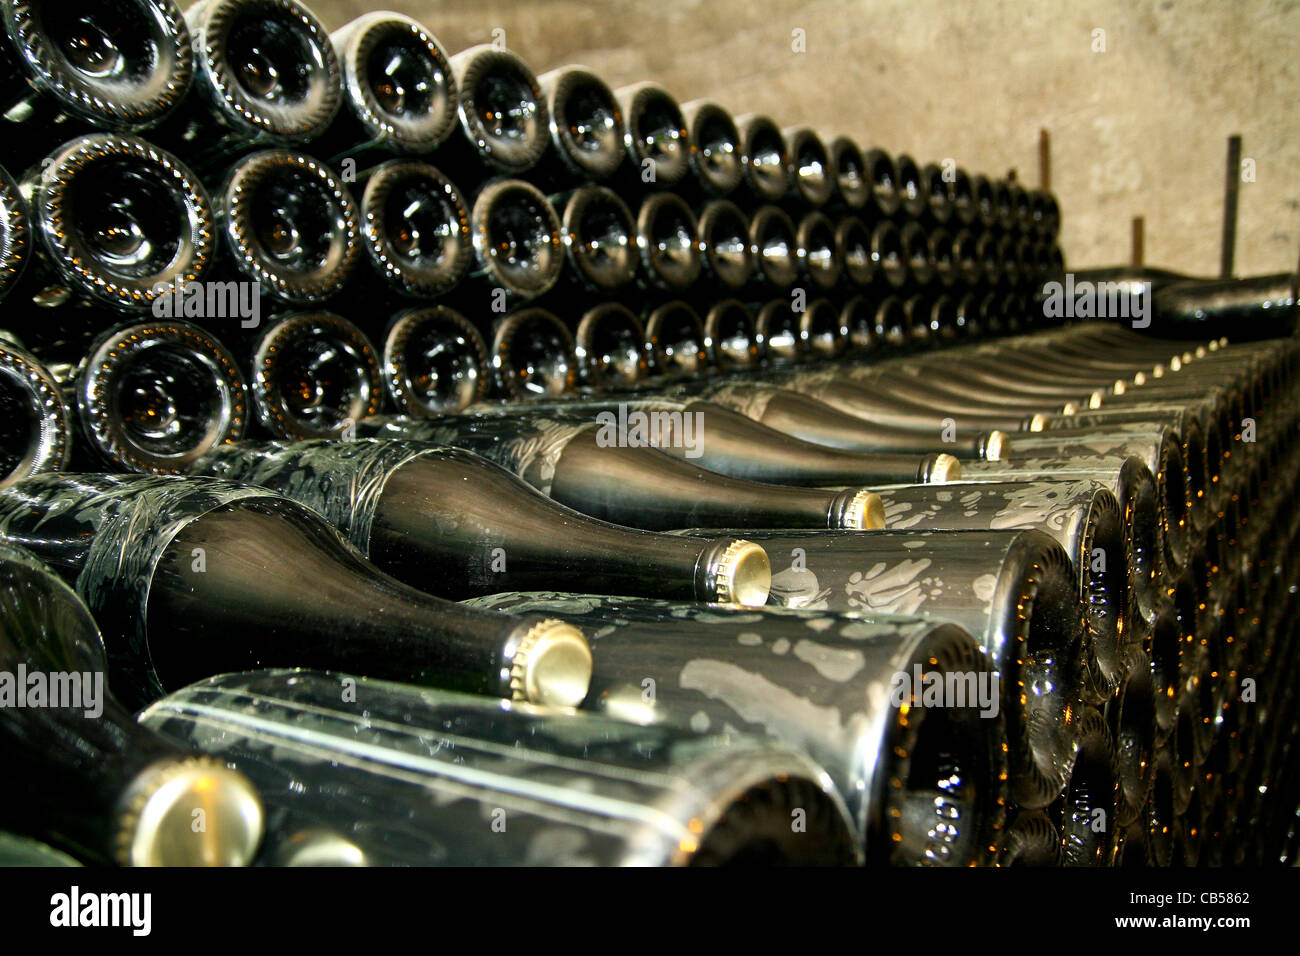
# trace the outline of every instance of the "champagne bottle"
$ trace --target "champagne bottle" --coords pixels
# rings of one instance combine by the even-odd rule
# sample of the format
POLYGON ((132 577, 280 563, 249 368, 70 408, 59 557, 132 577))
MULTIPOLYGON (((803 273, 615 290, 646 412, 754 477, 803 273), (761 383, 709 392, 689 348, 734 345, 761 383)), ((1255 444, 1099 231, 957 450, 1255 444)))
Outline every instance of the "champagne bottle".
POLYGON ((1003 731, 998 695, 989 663, 968 634, 952 624, 902 617, 816 614, 778 609, 732 613, 656 600, 540 592, 501 594, 468 602, 471 606, 520 612, 537 608, 601 635, 592 691, 584 708, 634 723, 710 730, 726 728, 775 738, 775 742, 805 752, 824 767, 846 799, 869 864, 960 866, 986 862, 997 839, 1005 807, 1003 731), (953 686, 953 680, 965 681, 966 695, 925 699, 925 687, 953 686), (827 713, 839 715, 833 722, 818 717, 827 713))
MULTIPOLYGON (((745 536, 767 549, 774 571, 770 604, 828 612, 857 611, 872 614, 906 614, 953 621, 971 633, 982 645, 998 672, 1007 722, 1012 797, 1019 806, 1035 809, 1047 806, 1063 791, 1072 768, 1082 680, 1083 615, 1071 561, 1057 542, 1040 531, 880 531, 870 534, 755 530, 745 536)), ((716 536, 715 530, 694 530, 686 533, 716 536)))
POLYGON ((885 507, 886 526, 893 530, 992 530, 1036 529, 1052 536, 1069 556, 1075 569, 1076 591, 1085 614, 1084 666, 1084 693, 1091 702, 1100 704, 1112 696, 1126 675, 1128 646, 1133 639, 1130 603, 1133 586, 1125 539, 1126 528, 1119 504, 1113 494, 1086 477, 1072 480, 960 484, 948 488, 925 485, 876 486, 885 507))
POLYGON ((618 434, 630 437, 640 418, 660 416, 657 435, 646 435, 658 449, 726 476, 775 484, 824 486, 871 482, 927 482, 939 484, 959 480, 962 474, 960 461, 946 454, 919 456, 849 452, 804 442, 770 428, 722 406, 706 402, 653 397, 598 396, 501 405, 485 404, 469 408, 471 414, 494 416, 544 415, 553 420, 562 419, 577 423, 611 419, 618 434), (674 429, 683 416, 693 416, 700 434, 708 436, 696 448, 674 429))
POLYGON ((383 379, 378 355, 365 335, 352 323, 335 314, 320 311, 292 313, 271 318, 247 351, 251 352, 249 387, 260 426, 275 438, 306 439, 341 437, 351 431, 357 422, 380 411, 383 400, 383 379))
POLYGON ((788 148, 782 131, 769 116, 751 113, 735 118, 740 135, 742 167, 742 196, 749 203, 768 204, 780 201, 790 188, 791 176, 788 148))
POLYGON ((370 865, 848 865, 861 859, 843 803, 815 764, 791 749, 737 736, 705 736, 671 727, 645 727, 588 714, 571 714, 359 678, 305 671, 265 671, 227 675, 186 688, 157 703, 140 717, 145 725, 201 747, 256 781, 279 825, 265 854, 268 861, 294 860, 304 839, 337 854, 324 862, 370 865), (806 828, 791 827, 791 808, 805 809, 806 828))
POLYGON ((198 0, 185 13, 192 39, 196 68, 192 92, 172 118, 150 136, 192 160, 206 174, 228 163, 252 144, 269 148, 304 144, 325 132, 338 112, 343 98, 340 64, 325 28, 309 9, 297 0, 198 0))
POLYGON ((556 396, 570 391, 576 386, 578 363, 573 337, 566 326, 550 313, 541 308, 525 308, 504 318, 497 328, 491 350, 493 367, 497 372, 500 391, 516 399, 531 396, 556 396))
POLYGON ((899 154, 894 160, 894 171, 896 178, 896 191, 898 198, 898 205, 892 215, 898 221, 917 220, 924 216, 928 209, 929 195, 922 177, 921 170, 916 161, 909 154, 899 154))
POLYGON ((697 221, 690 207, 674 193, 656 192, 646 197, 638 210, 636 222, 636 244, 641 266, 638 279, 644 288, 664 293, 677 294, 691 288, 699 278, 702 268, 697 221))
POLYGON ((826 145, 814 130, 806 126, 797 126, 782 130, 787 146, 791 169, 791 183, 788 197, 799 211, 823 207, 833 198, 835 187, 835 178, 826 145))
POLYGON ((488 176, 516 177, 533 168, 546 153, 548 144, 548 119, 545 96, 534 72, 517 54, 492 44, 480 44, 458 52, 450 58, 456 85, 459 133, 453 133, 439 151, 439 166, 468 192, 476 191, 488 176))
POLYGON ((96 335, 70 382, 71 398, 90 459, 113 470, 177 474, 213 448, 244 437, 250 412, 245 380, 233 355, 208 330, 182 321, 153 321, 124 324, 96 335))
POLYGON ((670 189, 682 181, 690 171, 690 156, 692 145, 688 128, 679 103, 666 89, 652 82, 642 82, 614 91, 625 121, 624 138, 627 156, 620 182, 621 191, 626 195, 651 189, 670 189))
POLYGON ((875 282, 877 273, 877 264, 872 251, 872 234, 858 216, 847 216, 836 222, 834 239, 837 256, 842 264, 842 285, 852 293, 871 288, 875 282))
POLYGON ((41 307, 59 306, 74 299, 123 311, 142 311, 151 308, 157 299, 204 277, 214 256, 213 210, 208 196, 194 174, 175 157, 137 137, 111 133, 84 135, 65 144, 26 174, 21 190, 29 197, 35 239, 24 279, 9 300, 12 307, 23 301, 41 307))
POLYGON ((948 196, 953 210, 953 219, 952 228, 957 229, 973 225, 978 217, 979 211, 974 194, 972 177, 963 167, 954 167, 946 183, 948 196))
POLYGON ((1116 750, 1116 773, 1119 790, 1115 821, 1122 827, 1127 827, 1137 821, 1149 796, 1153 781, 1155 753, 1157 749, 1156 712, 1156 691, 1153 669, 1144 649, 1138 647, 1127 676, 1115 696, 1105 703, 1103 712, 1116 750))
POLYGON ((456 85, 447 52, 427 28, 413 18, 389 11, 364 13, 329 36, 342 76, 342 106, 336 119, 312 150, 331 159, 335 165, 364 163, 385 154, 426 155, 441 146, 456 129, 456 85))
POLYGON ((475 260, 469 275, 487 290, 491 310, 499 312, 509 303, 530 300, 542 295, 554 287, 563 270, 564 254, 560 220, 555 210, 539 190, 525 181, 516 179, 495 179, 483 187, 472 205, 470 227, 475 260))
POLYGON ((225 269, 228 273, 259 285, 261 290, 281 302, 302 306, 320 304, 341 294, 362 258, 361 225, 357 203, 339 178, 322 162, 306 154, 288 150, 264 150, 245 156, 231 166, 215 196, 226 258, 225 269))
POLYGON ((546 108, 550 147, 530 174, 532 181, 545 189, 563 188, 591 181, 599 183, 609 180, 622 168, 625 156, 625 128, 622 110, 613 92, 599 76, 584 67, 565 66, 538 76, 546 108))
POLYGON ((1190 514, 1192 495, 1178 434, 1170 427, 1158 424, 1131 423, 1106 429, 1073 428, 1018 433, 1009 459, 1072 459, 1082 457, 1138 457, 1146 464, 1155 478, 1157 491, 1163 561, 1171 573, 1178 573, 1188 561, 1190 542, 1190 514))
POLYGON ((358 423, 358 437, 403 438, 451 445, 473 451, 506 468, 548 496, 591 517, 646 530, 667 530, 695 524, 749 524, 754 527, 880 528, 879 498, 866 489, 852 488, 838 493, 780 486, 726 477, 672 457, 659 449, 618 439, 616 417, 610 414, 601 422, 578 423, 541 417, 463 416, 421 421, 378 416, 358 423))
POLYGON ((893 222, 885 220, 876 224, 872 231, 870 253, 874 269, 875 287, 884 295, 891 295, 900 291, 908 284, 910 274, 900 231, 893 222))
POLYGON ((272 489, 318 512, 383 571, 412 586, 455 600, 493 591, 550 586, 757 606, 766 603, 770 574, 763 549, 732 537, 701 545, 673 536, 628 529, 591 519, 553 501, 508 472, 470 452, 413 442, 243 443, 218 449, 197 463, 191 472, 272 489))
POLYGON ((1148 622, 1155 618, 1164 586, 1173 575, 1167 574, 1162 560, 1161 521, 1159 506, 1161 494, 1148 467, 1137 457, 1099 459, 1080 457, 1068 459, 1025 459, 1002 463, 973 463, 964 470, 964 479, 974 482, 1033 480, 1050 482, 1069 479, 1099 482, 1116 496, 1123 520, 1124 538, 1123 549, 1127 556, 1128 572, 1131 576, 1130 605, 1148 622))
POLYGON ((848 136, 839 136, 830 142, 827 148, 829 164, 834 180, 832 203, 841 209, 846 209, 856 214, 867 209, 870 203, 873 184, 869 177, 868 164, 860 147, 848 136))
POLYGON ((660 381, 667 382, 695 380, 704 376, 709 368, 711 359, 704 325, 698 314, 683 300, 671 300, 651 310, 646 321, 647 348, 653 374, 660 381))
POLYGON ((775 292, 783 293, 795 284, 799 277, 798 242, 795 225, 788 215, 777 206, 764 205, 751 214, 749 235, 755 269, 751 285, 758 292, 769 295, 775 292))
POLYGON ((486 343, 477 328, 459 313, 446 306, 404 309, 392 317, 383 341, 382 365, 388 393, 395 407, 403 414, 420 417, 457 412, 484 398, 491 383, 491 361, 486 343))
POLYGON ((922 222, 928 227, 945 227, 953 217, 955 212, 944 168, 934 163, 927 163, 920 170, 921 186, 926 202, 925 212, 916 221, 918 227, 922 222))
POLYGON ((754 268, 754 256, 750 241, 750 222, 737 205, 729 200, 717 199, 708 203, 700 214, 698 228, 702 273, 714 288, 725 293, 734 293, 745 288, 749 284, 754 268))
POLYGON ((8 783, 0 797, 0 825, 52 843, 86 862, 131 865, 242 865, 252 858, 262 834, 263 816, 259 797, 247 780, 210 759, 194 757, 140 724, 103 686, 107 663, 103 641, 89 611, 68 585, 24 550, 0 542, 0 702, 0 731, 8 783), (194 809, 202 809, 204 828, 193 830, 194 809))
POLYGON ((552 196, 552 205, 562 210, 561 237, 567 269, 564 274, 571 279, 565 298, 566 303, 591 297, 602 300, 618 293, 633 281, 638 267, 638 229, 630 210, 616 193, 606 187, 587 185, 574 190, 560 201, 552 196))
POLYGON ((573 706, 586 695, 591 656, 582 635, 564 624, 471 612, 401 584, 372 566, 315 513, 272 492, 213 479, 92 475, 37 475, 0 492, 0 537, 29 548, 77 588, 106 634, 114 689, 129 703, 142 703, 214 672, 293 661, 310 666, 362 669, 375 675, 518 700, 573 706))
POLYGON ((583 385, 602 391, 614 391, 634 387, 648 375, 647 334, 640 320, 627 308, 617 303, 603 303, 586 312, 579 322, 575 337, 575 353, 578 363, 578 378, 583 385))
POLYGON ((718 104, 707 100, 694 100, 683 105, 682 109, 688 132, 690 146, 689 159, 693 177, 682 183, 688 193, 709 197, 726 197, 740 186, 743 175, 743 163, 740 132, 731 114, 718 104))
MULTIPOLYGON (((472 257, 470 214, 456 185, 431 165, 413 160, 395 159, 383 163, 359 177, 357 185, 360 198, 357 212, 361 226, 360 241, 372 272, 384 280, 378 295, 394 294, 404 297, 426 299, 443 295, 454 289, 467 274, 472 257)), ((364 276, 359 297, 366 294, 364 276)))
POLYGON ((708 311, 705 321, 706 340, 713 345, 709 364, 722 374, 753 368, 759 362, 759 351, 754 317, 748 308, 737 299, 725 299, 715 303, 708 311))
POLYGON ((1010 814, 1008 823, 1002 835, 997 862, 999 867, 1057 867, 1061 865, 1063 849, 1060 831, 1047 813, 1041 810, 1028 811, 1018 810, 1010 814))
POLYGON ((836 239, 835 226, 827 216, 819 211, 806 214, 800 221, 796 233, 797 254, 802 281, 807 282, 813 295, 824 294, 835 288, 843 273, 843 262, 836 239))
POLYGON ((1062 820, 1063 862, 1065 866, 1104 866, 1109 862, 1116 828, 1110 824, 1115 818, 1117 787, 1114 744, 1104 718, 1093 708, 1084 708, 1078 720, 1077 757, 1068 783, 1054 810, 1062 820))
POLYGON ((873 219, 887 219, 897 215, 904 197, 899 167, 892 156, 877 147, 864 152, 864 169, 870 185, 871 194, 868 208, 873 219))
POLYGON ((31 162, 61 143, 100 128, 125 133, 137 133, 162 121, 184 97, 193 78, 194 62, 189 31, 177 5, 170 0, 108 0, 64 5, 57 15, 40 3, 6 3, 3 24, 9 40, 0 46, 0 89, 4 98, 0 113, 9 132, 7 161, 31 162))
POLYGON ((7 335, 0 333, 0 409, 4 410, 0 422, 0 489, 37 473, 63 470, 68 464, 71 446, 71 431, 69 414, 61 394, 60 385, 44 365, 7 335))

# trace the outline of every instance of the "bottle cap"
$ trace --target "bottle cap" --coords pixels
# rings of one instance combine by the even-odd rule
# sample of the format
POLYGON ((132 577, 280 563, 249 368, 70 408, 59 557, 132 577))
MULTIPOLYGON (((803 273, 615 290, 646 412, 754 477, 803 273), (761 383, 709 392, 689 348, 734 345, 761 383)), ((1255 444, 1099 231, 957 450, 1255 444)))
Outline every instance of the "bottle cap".
POLYGON ((1105 394, 1098 389, 1089 394, 1087 401, 1087 408, 1094 410, 1100 408, 1104 402, 1105 394))
POLYGON ((945 453, 941 453, 934 456, 929 469, 928 482, 932 484, 941 484, 959 480, 962 476, 962 466, 960 461, 954 456, 945 453))
POLYGON ((1124 395, 1126 392, 1128 387, 1126 382, 1122 380, 1117 380, 1112 384, 1111 393, 1114 395, 1124 395))
POLYGON ((886 526, 885 512, 883 502, 879 495, 867 489, 854 490, 844 493, 852 496, 839 515, 838 523, 832 516, 832 528, 851 530, 880 530, 886 526))
POLYGON ((543 706, 575 707, 582 703, 589 690, 593 666, 591 649, 586 639, 578 629, 562 621, 548 619, 531 626, 520 640, 512 659, 510 674, 511 699, 543 706))
MULTIPOLYGON (((1029 422, 1029 426, 1027 430, 1033 432, 1041 432, 1047 429, 1048 417, 1039 413, 1032 416, 1029 422)), ((1063 414, 1074 414, 1075 412, 1063 410, 1063 414)))
POLYGON ((265 821, 259 795, 244 776, 207 757, 191 757, 156 765, 137 777, 127 798, 121 821, 117 854, 119 864, 133 866, 240 866, 249 864, 261 840, 265 821))
POLYGON ((281 844, 276 853, 274 865, 283 867, 360 866, 369 865, 364 851, 340 834, 329 830, 315 829, 295 833, 281 844))
MULTIPOLYGON (((1009 434, 1001 430, 992 430, 985 435, 983 445, 982 456, 985 461, 1003 461, 1010 449, 1011 441, 1009 434)), ((1042 416, 1035 416, 1035 420, 1030 422, 1030 430, 1037 431, 1042 430, 1042 416), (1033 428, 1035 421, 1039 424, 1040 428, 1033 428)))
POLYGON ((769 557, 760 545, 744 540, 736 540, 726 548, 717 565, 713 598, 717 603, 730 604, 746 607, 760 607, 766 605, 771 585, 771 569, 769 557))

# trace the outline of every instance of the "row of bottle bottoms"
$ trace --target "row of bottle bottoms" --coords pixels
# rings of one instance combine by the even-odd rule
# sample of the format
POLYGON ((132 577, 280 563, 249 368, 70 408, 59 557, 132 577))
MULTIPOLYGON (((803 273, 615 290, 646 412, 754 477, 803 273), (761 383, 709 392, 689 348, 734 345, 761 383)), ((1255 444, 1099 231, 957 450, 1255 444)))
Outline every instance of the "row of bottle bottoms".
POLYGON ((6 47, 0 51, 0 81, 12 106, 4 117, 24 134, 6 139, 7 152, 29 164, 54 145, 50 131, 103 130, 134 135, 147 130, 150 140, 208 170, 253 147, 304 147, 339 166, 389 155, 434 159, 467 187, 489 175, 518 176, 529 171, 548 188, 570 187, 585 181, 614 183, 630 189, 677 187, 688 193, 763 203, 786 201, 804 209, 828 206, 893 215, 900 208, 938 222, 984 222, 1051 239, 1059 227, 1059 208, 1051 193, 1024 189, 1015 181, 970 174, 951 158, 924 166, 875 148, 864 152, 846 135, 828 141, 806 126, 782 128, 764 114, 733 115, 717 103, 698 99, 681 106, 667 90, 649 81, 612 90, 596 75, 583 67, 563 67, 538 76, 501 42, 476 46, 450 57, 429 30, 411 18, 390 12, 367 13, 330 35, 300 0, 206 0, 182 16, 170 0, 106 0, 82 16, 80 31, 55 32, 36 9, 20 5, 5 13, 6 47), (96 58, 83 54, 90 41, 96 44, 96 58), (143 35, 148 43, 122 42, 143 35))
POLYGON ((1034 293, 1065 268, 1059 246, 995 229, 948 228, 905 217, 872 222, 852 213, 807 212, 796 219, 774 204, 746 212, 728 199, 712 199, 694 208, 672 192, 651 192, 637 199, 636 212, 608 187, 589 185, 549 197, 523 179, 490 179, 470 199, 435 167, 415 160, 389 160, 354 177, 351 185, 320 160, 292 151, 263 150, 245 156, 223 172, 211 199, 202 181, 178 160, 142 139, 114 134, 93 134, 66 143, 19 183, 0 170, 0 294, 33 319, 68 303, 170 316, 179 308, 213 320, 247 319, 264 294, 279 306, 311 306, 334 301, 362 311, 379 299, 429 300, 456 295, 478 314, 494 314, 550 293, 568 303, 620 299, 639 302, 669 296, 768 298, 798 292, 806 300, 833 293, 959 295, 982 289, 1034 293), (248 286, 235 302, 222 301, 210 314, 204 281, 248 286))

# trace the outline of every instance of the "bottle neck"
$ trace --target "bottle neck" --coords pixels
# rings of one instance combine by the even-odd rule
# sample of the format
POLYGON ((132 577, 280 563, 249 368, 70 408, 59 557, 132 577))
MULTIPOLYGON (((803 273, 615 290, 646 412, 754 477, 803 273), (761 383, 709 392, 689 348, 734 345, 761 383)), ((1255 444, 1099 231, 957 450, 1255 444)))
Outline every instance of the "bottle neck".
POLYGON ((666 530, 692 526, 779 527, 836 528, 836 494, 813 489, 789 488, 729 478, 676 459, 653 448, 607 446, 596 429, 588 429, 568 442, 556 464, 550 495, 560 502, 604 520, 650 530, 666 530))
POLYGON ((297 666, 336 669, 478 693, 501 695, 510 668, 509 645, 519 621, 468 612, 381 575, 336 535, 301 512, 283 510, 259 501, 213 511, 191 522, 172 540, 153 577, 147 609, 148 633, 165 638, 150 642, 151 659, 164 687, 176 688, 214 673, 275 666, 297 666))
POLYGON ((648 594, 684 600, 717 600, 716 594, 696 583, 708 548, 676 536, 631 530, 588 517, 547 498, 509 473, 478 461, 461 451, 434 451, 402 465, 388 477, 378 501, 369 546, 370 559, 383 570, 453 600, 501 591, 528 590, 544 587, 626 594, 648 594))

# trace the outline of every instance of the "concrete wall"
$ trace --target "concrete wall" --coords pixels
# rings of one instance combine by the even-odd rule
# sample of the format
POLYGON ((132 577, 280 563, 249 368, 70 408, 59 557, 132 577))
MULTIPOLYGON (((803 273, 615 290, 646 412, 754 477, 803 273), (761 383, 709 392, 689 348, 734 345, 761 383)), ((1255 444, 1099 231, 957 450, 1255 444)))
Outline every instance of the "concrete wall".
POLYGON ((1289 0, 976 0, 607 0, 603 3, 567 0, 307 0, 332 29, 365 10, 385 6, 424 21, 451 52, 492 38, 494 29, 538 71, 579 61, 615 86, 651 77, 683 100, 708 96, 737 112, 760 109, 784 124, 807 122, 826 135, 846 134, 893 152, 908 151, 922 162, 950 157, 969 169, 1001 175, 1014 166, 1025 183, 1038 184, 1038 130, 1046 127, 1052 134, 1052 186, 1062 202, 1066 262, 1079 267, 1127 262, 1131 216, 1145 215, 1147 263, 1207 275, 1218 271, 1226 136, 1240 132, 1255 181, 1242 183, 1237 268, 1239 274, 1295 269, 1300 248, 1300 129, 1289 112, 1300 99, 1300 3, 1289 0))

